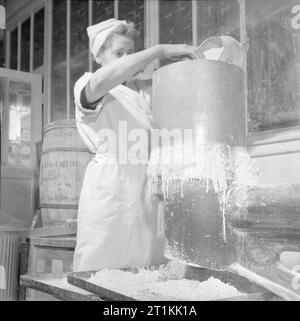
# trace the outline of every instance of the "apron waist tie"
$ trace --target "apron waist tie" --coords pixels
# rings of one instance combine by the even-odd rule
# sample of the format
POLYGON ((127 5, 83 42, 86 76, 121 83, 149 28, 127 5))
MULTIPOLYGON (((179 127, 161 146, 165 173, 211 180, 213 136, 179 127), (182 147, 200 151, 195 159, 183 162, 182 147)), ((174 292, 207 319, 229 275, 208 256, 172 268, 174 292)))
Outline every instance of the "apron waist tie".
POLYGON ((93 161, 97 163, 108 163, 113 164, 117 163, 115 156, 108 152, 96 152, 91 159, 91 161, 93 161))

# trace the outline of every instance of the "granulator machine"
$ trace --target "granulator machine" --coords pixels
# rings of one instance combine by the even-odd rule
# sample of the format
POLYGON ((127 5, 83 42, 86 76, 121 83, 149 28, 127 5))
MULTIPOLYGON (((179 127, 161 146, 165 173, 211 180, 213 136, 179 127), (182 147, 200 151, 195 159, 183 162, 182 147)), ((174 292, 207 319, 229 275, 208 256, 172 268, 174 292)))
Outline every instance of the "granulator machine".
POLYGON ((202 46, 207 56, 214 55, 214 59, 208 59, 176 62, 160 68, 153 75, 153 101, 154 127, 160 130, 161 139, 157 145, 152 147, 149 172, 153 192, 162 195, 164 199, 164 217, 160 214, 158 230, 164 225, 165 241, 164 251, 167 258, 175 257, 191 265, 196 265, 206 269, 231 271, 245 277, 287 300, 300 300, 300 291, 296 281, 299 276, 298 271, 285 267, 280 261, 280 254, 287 251, 300 252, 300 185, 265 186, 257 184, 258 170, 246 150, 246 94, 242 58, 242 49, 237 51, 237 42, 229 37, 208 39, 202 46), (216 51, 211 52, 221 40, 223 47, 216 61, 216 51), (169 137, 163 137, 168 129, 169 137))

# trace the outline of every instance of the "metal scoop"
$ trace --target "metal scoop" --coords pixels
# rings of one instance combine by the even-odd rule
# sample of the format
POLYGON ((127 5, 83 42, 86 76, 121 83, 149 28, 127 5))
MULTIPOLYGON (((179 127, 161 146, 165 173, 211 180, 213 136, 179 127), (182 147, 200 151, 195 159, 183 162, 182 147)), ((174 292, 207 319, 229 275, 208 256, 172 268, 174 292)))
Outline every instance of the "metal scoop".
POLYGON ((223 61, 232 64, 236 65, 243 69, 244 67, 244 50, 242 44, 232 37, 228 36, 222 36, 220 37, 212 37, 207 39, 203 42, 198 47, 203 53, 206 59, 213 60, 223 61))

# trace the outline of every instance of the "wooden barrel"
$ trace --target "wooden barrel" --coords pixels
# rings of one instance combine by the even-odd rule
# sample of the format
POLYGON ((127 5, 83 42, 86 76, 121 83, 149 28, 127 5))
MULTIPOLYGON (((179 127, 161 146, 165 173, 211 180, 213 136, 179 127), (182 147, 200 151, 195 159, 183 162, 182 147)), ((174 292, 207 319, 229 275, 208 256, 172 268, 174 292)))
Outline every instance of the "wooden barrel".
POLYGON ((43 144, 40 167, 40 177, 39 179, 41 211, 43 226, 54 226, 76 221, 77 217, 78 203, 84 175, 86 167, 91 157, 91 153, 81 139, 77 131, 75 120, 56 121, 46 127, 44 133, 43 144))

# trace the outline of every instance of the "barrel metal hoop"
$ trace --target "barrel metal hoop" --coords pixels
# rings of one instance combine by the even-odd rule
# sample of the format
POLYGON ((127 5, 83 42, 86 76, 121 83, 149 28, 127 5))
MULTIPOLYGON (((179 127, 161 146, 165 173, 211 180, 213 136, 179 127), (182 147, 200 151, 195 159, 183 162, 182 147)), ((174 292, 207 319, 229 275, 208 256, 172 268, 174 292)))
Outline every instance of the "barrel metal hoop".
POLYGON ((87 148, 81 147, 83 148, 66 147, 60 147, 62 148, 57 147, 55 148, 50 148, 43 151, 42 150, 42 155, 45 154, 53 152, 61 152, 59 151, 68 152, 83 152, 91 154, 91 153, 87 148))
POLYGON ((63 128, 70 128, 74 129, 75 127, 77 130, 77 126, 75 121, 72 121, 68 122, 60 122, 62 123, 57 122, 49 123, 51 124, 47 125, 43 132, 44 134, 49 131, 51 130, 63 128))
POLYGON ((78 205, 72 204, 42 204, 41 203, 40 208, 59 209, 78 209, 78 205))

